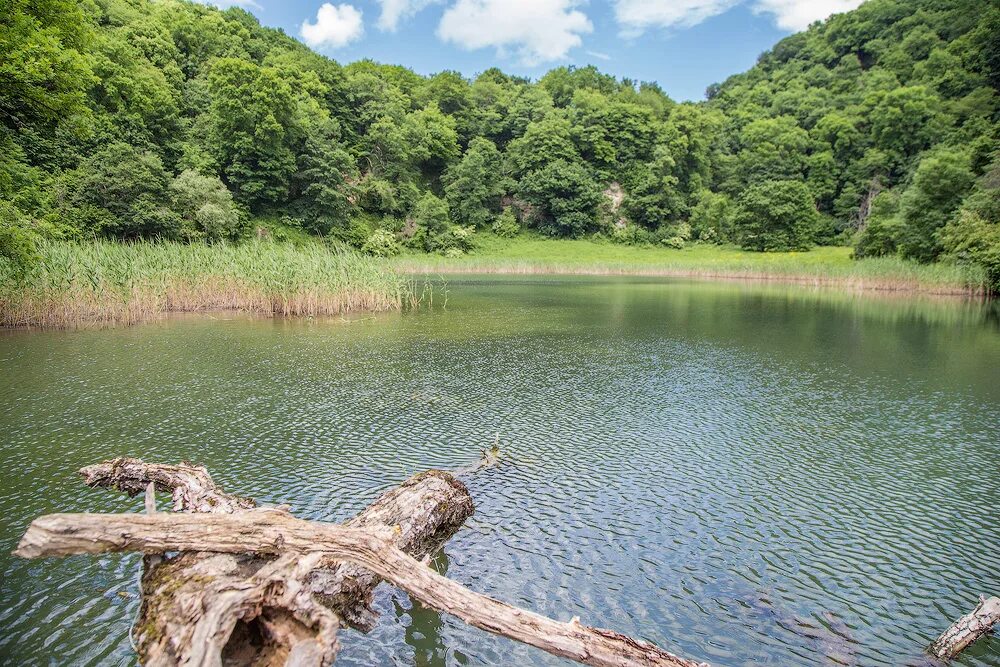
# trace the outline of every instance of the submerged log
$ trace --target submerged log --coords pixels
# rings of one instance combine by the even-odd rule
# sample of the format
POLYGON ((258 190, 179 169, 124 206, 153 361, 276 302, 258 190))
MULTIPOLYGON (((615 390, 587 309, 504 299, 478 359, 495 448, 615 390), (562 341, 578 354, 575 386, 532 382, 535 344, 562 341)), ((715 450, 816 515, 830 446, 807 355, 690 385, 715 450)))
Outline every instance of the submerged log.
POLYGON ((28 558, 134 551, 150 554, 200 550, 226 554, 241 554, 251 551, 313 566, 322 566, 331 561, 349 561, 377 574, 429 607, 453 615, 478 628, 532 645, 552 654, 599 667, 702 667, 706 665, 674 655, 654 645, 607 630, 582 625, 577 617, 563 623, 474 592, 441 575, 393 545, 391 531, 304 521, 279 511, 252 511, 229 514, 157 514, 153 515, 53 514, 34 520, 14 554, 28 558))
POLYGON ((978 605, 973 611, 959 619, 931 644, 928 651, 936 657, 944 659, 951 659, 955 657, 968 646, 990 631, 996 624, 1000 623, 1000 597, 993 597, 989 598, 981 597, 978 605))
MULTIPOLYGON (((221 657, 228 664, 283 664, 293 656, 295 664, 322 665, 332 662, 336 652, 336 633, 339 623, 367 632, 378 618, 371 606, 373 591, 382 579, 360 566, 298 555, 274 557, 245 548, 241 553, 221 554, 205 547, 164 558, 147 556, 141 583, 142 603, 132 636, 142 665, 213 664, 221 657)), ((440 548, 475 510, 466 486, 446 472, 430 471, 415 476, 383 495, 345 525, 385 531, 394 546, 414 557, 425 558, 440 548)), ((219 489, 204 468, 188 464, 168 465, 146 463, 138 459, 121 458, 84 468, 80 471, 88 485, 113 488, 135 495, 150 486, 172 495, 176 511, 257 517, 268 515, 287 516, 288 507, 258 508, 253 500, 229 494, 219 489)), ((156 501, 147 493, 147 511, 156 501)))

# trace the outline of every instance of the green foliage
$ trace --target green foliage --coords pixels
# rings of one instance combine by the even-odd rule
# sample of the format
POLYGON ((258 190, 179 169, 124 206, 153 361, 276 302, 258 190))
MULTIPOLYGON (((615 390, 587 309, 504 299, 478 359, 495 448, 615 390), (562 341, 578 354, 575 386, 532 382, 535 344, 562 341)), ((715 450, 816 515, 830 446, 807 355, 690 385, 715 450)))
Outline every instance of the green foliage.
POLYGON ((92 80, 92 73, 85 53, 92 35, 79 3, 74 0, 5 0, 0 17, 0 108, 3 125, 9 128, 20 127, 30 123, 52 124, 85 110, 85 92, 92 80))
POLYGON ((568 120, 552 115, 542 120, 534 122, 527 126, 524 136, 512 141, 508 147, 506 155, 510 172, 515 178, 520 179, 527 173, 540 170, 556 160, 568 163, 579 163, 581 158, 573 142, 573 126, 568 120))
POLYGON ((899 244, 902 256, 924 262, 935 260, 942 250, 937 233, 953 215, 972 186, 974 182, 967 155, 952 150, 925 157, 917 168, 912 183, 903 194, 900 205, 903 228, 899 244))
POLYGON ((520 181, 518 191, 519 196, 534 207, 534 221, 540 231, 549 235, 575 237, 591 231, 596 227, 597 210, 603 196, 598 185, 589 173, 580 164, 559 159, 549 163, 539 169, 526 173, 520 181))
POLYGON ((379 257, 392 257, 402 253, 402 247, 394 234, 388 230, 382 229, 377 229, 367 238, 361 249, 364 253, 379 257))
POLYGON ((245 231, 245 218, 234 202, 231 194, 218 177, 202 175, 192 170, 186 170, 173 179, 169 186, 171 207, 181 218, 183 226, 181 235, 193 240, 202 238, 209 241, 234 240, 240 237, 245 231))
POLYGON ((500 198, 510 190, 510 183, 504 176, 501 154, 490 140, 478 137, 471 141, 463 159, 448 170, 445 176, 445 190, 452 217, 457 224, 484 227, 489 225, 500 207, 500 198))
POLYGON ((224 178, 241 201, 253 207, 282 202, 288 194, 289 182, 296 169, 295 155, 290 146, 290 133, 295 108, 292 90, 288 82, 277 69, 259 66, 244 60, 225 58, 212 63, 209 79, 211 98, 211 146, 224 178))
POLYGON ((996 160, 978 182, 976 191, 966 199, 958 215, 952 218, 941 231, 939 237, 943 249, 951 259, 981 267, 986 274, 987 288, 992 294, 1000 294, 1000 160, 996 160))
POLYGON ((39 261, 36 244, 36 236, 28 227, 28 221, 22 212, 15 206, 8 202, 0 201, 0 264, 6 265, 0 274, 10 275, 14 282, 20 283, 31 269, 39 261))
POLYGON ((513 238, 519 234, 521 230, 520 225, 512 208, 508 206, 503 211, 492 224, 492 229, 493 233, 502 238, 513 238))
POLYGON ((656 147, 653 160, 635 166, 628 181, 629 192, 622 205, 623 211, 629 219, 648 229, 655 229, 678 218, 685 211, 685 203, 678 187, 679 180, 675 173, 677 169, 676 163, 666 146, 656 147))
POLYGON ((183 225, 181 216, 170 208, 168 187, 170 178, 160 158, 152 153, 140 151, 127 143, 114 143, 103 148, 82 162, 76 171, 67 175, 67 187, 66 200, 71 206, 61 214, 68 219, 79 219, 84 232, 120 238, 180 238, 183 225))
POLYGON ((764 181, 750 186, 739 198, 735 221, 740 230, 740 244, 744 249, 760 251, 782 251, 805 250, 810 247, 817 220, 817 214, 811 193, 806 185, 800 181, 764 181))
POLYGON ((736 208, 731 198, 724 194, 717 194, 703 188, 695 197, 695 203, 692 208, 689 220, 693 235, 699 240, 720 243, 733 241, 736 208))
POLYGON ((416 229, 411 241, 426 251, 430 252, 443 250, 449 247, 451 225, 448 205, 446 201, 441 199, 429 191, 419 199, 412 213, 412 219, 416 229))
MULTIPOLYGON (((490 69, 471 80, 452 70, 424 77, 404 67, 362 60, 343 67, 235 7, 222 11, 202 4, 145 0, 8 0, 0 19, 0 199, 11 202, 42 236, 222 240, 242 235, 246 210, 259 217, 296 219, 289 239, 314 234, 364 247, 387 219, 421 218, 411 242, 432 251, 468 249, 472 236, 461 230, 494 225, 505 234, 517 228, 500 209, 506 195, 516 195, 522 224, 551 235, 577 236, 600 230, 633 244, 676 245, 685 220, 697 241, 744 242, 754 247, 797 247, 856 238, 856 257, 898 253, 921 260, 972 255, 956 238, 992 217, 962 198, 988 197, 971 182, 989 170, 1000 135, 1000 9, 985 0, 872 0, 779 42, 750 69, 710 88, 707 102, 675 104, 655 83, 617 79, 592 67, 557 67, 534 82, 490 69), (903 192, 898 212, 863 215, 874 191, 903 192), (802 212, 802 225, 790 224, 791 209, 802 212), (779 195, 769 211, 763 194, 779 195)), ((388 230, 408 239, 414 230, 399 223, 388 230)))
POLYGON ((856 258, 888 256, 896 254, 903 231, 905 225, 899 215, 899 195, 893 191, 885 191, 876 196, 873 201, 869 217, 864 227, 859 233, 855 245, 854 254, 856 258))
MULTIPOLYGON (((356 193, 350 182, 357 182, 357 170, 349 153, 340 145, 335 126, 332 122, 325 122, 309 133, 298 159, 298 168, 292 182, 297 195, 293 200, 291 208, 300 214, 310 231, 327 234, 346 225, 355 208, 352 198, 356 193)), ((382 181, 374 185, 376 192, 381 188, 383 193, 376 195, 378 204, 373 204, 370 209, 384 214, 394 209, 395 198, 388 183, 382 181)))

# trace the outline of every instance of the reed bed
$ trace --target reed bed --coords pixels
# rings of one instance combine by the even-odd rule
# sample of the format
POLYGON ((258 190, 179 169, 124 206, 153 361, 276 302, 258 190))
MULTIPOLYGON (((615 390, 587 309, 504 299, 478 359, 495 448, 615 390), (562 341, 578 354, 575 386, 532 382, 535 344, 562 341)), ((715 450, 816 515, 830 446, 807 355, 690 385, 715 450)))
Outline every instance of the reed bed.
POLYGON ((409 292, 406 282, 383 263, 345 250, 332 250, 318 243, 300 247, 263 241, 231 245, 93 241, 88 243, 46 242, 40 248, 41 261, 20 281, 0 270, 0 325, 70 328, 130 324, 151 320, 170 312, 233 310, 270 316, 330 316, 355 311, 384 311, 402 308, 409 292))
POLYGON ((752 253, 729 247, 698 245, 682 250, 623 246, 584 240, 550 240, 527 236, 508 241, 483 235, 475 254, 452 258, 430 255, 407 255, 395 259, 393 265, 401 272, 411 274, 552 274, 653 276, 700 279, 758 281, 826 285, 849 290, 871 290, 936 294, 977 295, 983 293, 984 277, 973 268, 944 263, 923 265, 893 257, 851 260, 849 247, 820 247, 808 252, 786 253, 752 253))

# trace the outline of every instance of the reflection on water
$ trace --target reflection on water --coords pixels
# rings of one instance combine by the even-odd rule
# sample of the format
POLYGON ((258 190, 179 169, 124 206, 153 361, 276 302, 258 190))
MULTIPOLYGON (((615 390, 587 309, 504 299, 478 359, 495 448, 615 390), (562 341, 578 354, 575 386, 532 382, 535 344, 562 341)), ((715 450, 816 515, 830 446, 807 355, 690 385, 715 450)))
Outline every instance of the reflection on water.
MULTIPOLYGON (((137 557, 78 558, 60 561, 16 561, 7 556, 30 518, 51 511, 132 511, 142 502, 83 487, 72 471, 117 454, 205 463, 224 487, 269 502, 290 502, 301 517, 339 521, 358 511, 379 493, 423 468, 466 468, 500 435, 503 463, 466 477, 478 510, 436 563, 450 576, 480 592, 568 621, 574 615, 721 665, 919 665, 923 647, 983 593, 1000 593, 1000 539, 991 510, 1000 504, 1000 332, 995 307, 971 301, 896 298, 787 287, 669 281, 562 278, 448 282, 448 307, 354 321, 254 320, 230 315, 182 318, 127 329, 77 332, 3 332, 0 339, 0 663, 133 664, 126 631, 137 607, 137 557)), ((382 586, 375 598, 383 620, 371 634, 343 633, 340 664, 461 665, 562 664, 553 658, 439 615, 382 586)), ((1000 663, 1000 640, 993 638, 975 645, 957 664, 981 667, 1000 663)))

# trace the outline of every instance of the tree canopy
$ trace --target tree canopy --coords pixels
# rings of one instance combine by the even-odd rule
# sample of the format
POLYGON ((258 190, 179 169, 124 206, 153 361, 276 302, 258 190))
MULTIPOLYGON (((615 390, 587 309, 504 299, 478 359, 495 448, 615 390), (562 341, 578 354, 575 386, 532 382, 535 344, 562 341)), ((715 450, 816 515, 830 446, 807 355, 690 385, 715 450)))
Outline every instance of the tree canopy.
POLYGON ((856 244, 859 256, 897 252, 920 261, 977 261, 997 219, 982 203, 1000 139, 1000 9, 991 0, 872 0, 779 42, 751 69, 710 87, 703 103, 675 103, 654 83, 617 79, 592 67, 558 67, 534 82, 490 69, 471 79, 451 70, 424 77, 404 67, 362 60, 343 67, 236 7, 223 10, 182 0, 96 0, 85 2, 11 0, 0 22, 0 201, 8 213, 6 227, 31 234, 220 240, 238 238, 255 216, 276 216, 316 234, 337 236, 361 247, 378 231, 373 247, 384 247, 387 235, 429 250, 467 246, 447 239, 492 227, 505 209, 519 219, 498 229, 532 228, 557 237, 596 233, 622 241, 693 238, 768 251, 821 243, 856 244))

